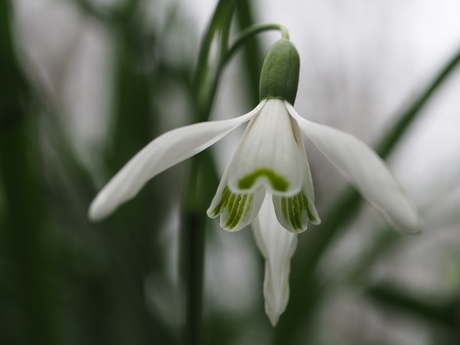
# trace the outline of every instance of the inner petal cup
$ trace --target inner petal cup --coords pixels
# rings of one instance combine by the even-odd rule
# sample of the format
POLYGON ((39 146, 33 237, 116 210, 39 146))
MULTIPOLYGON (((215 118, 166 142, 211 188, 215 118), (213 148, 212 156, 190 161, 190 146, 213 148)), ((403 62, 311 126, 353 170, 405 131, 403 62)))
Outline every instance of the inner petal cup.
POLYGON ((291 196, 298 194, 302 188, 305 171, 305 165, 301 163, 305 160, 302 142, 296 139, 290 118, 283 101, 276 99, 269 99, 259 114, 252 119, 228 167, 228 188, 235 193, 246 193, 251 192, 260 187, 264 187, 276 195, 291 196))
POLYGON ((228 166, 222 178, 216 193, 208 210, 207 211, 208 217, 215 218, 220 215, 220 225, 223 230, 234 232, 240 230, 252 222, 258 213, 264 199, 265 191, 263 188, 259 188, 253 192, 249 193, 235 193, 231 192, 227 185, 228 179, 228 166))

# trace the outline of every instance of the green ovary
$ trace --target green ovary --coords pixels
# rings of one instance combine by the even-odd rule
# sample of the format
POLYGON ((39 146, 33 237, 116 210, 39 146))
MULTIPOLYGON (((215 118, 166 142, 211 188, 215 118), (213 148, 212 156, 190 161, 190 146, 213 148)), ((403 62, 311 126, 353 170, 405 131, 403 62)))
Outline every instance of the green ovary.
POLYGON ((238 187, 241 189, 250 189, 254 185, 258 178, 262 177, 266 177, 269 181, 272 188, 277 191, 283 192, 287 191, 289 186, 289 182, 282 176, 276 173, 272 170, 267 168, 260 168, 245 176, 238 181, 238 187))

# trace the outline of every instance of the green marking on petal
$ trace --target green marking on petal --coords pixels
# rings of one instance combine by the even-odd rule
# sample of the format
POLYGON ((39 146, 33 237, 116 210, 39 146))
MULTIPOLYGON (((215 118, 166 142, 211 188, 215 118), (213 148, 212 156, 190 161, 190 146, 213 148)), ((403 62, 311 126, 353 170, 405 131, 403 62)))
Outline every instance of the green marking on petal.
POLYGON ((282 176, 276 173, 272 170, 267 168, 260 168, 245 176, 238 181, 238 187, 241 189, 248 189, 252 187, 258 178, 265 176, 269 181, 271 186, 274 190, 283 192, 287 190, 289 186, 289 182, 282 176))
POLYGON ((318 224, 320 223, 319 219, 318 219, 313 215, 308 207, 308 206, 307 204, 308 217, 310 221, 314 224, 318 224))
POLYGON ((225 228, 233 229, 243 220, 247 217, 251 209, 254 195, 252 194, 235 194, 231 192, 228 187, 225 187, 222 193, 221 199, 219 203, 212 212, 212 216, 214 217, 225 212, 227 217, 224 224, 225 228))
POLYGON ((235 196, 234 201, 229 208, 230 214, 225 223, 225 227, 231 228, 235 228, 231 226, 235 221, 237 222, 241 198, 241 195, 232 194, 232 196, 235 196))
POLYGON ((226 206, 229 211, 230 215, 232 211, 233 211, 235 202, 237 200, 235 200, 237 196, 236 194, 231 193, 228 199, 227 205, 226 206))
POLYGON ((226 206, 228 199, 231 194, 230 189, 229 191, 228 187, 225 187, 222 193, 220 202, 212 212, 212 216, 215 217, 221 213, 222 213, 222 208, 224 208, 226 206))
POLYGON ((289 219, 288 217, 290 223, 293 228, 293 229, 298 230, 297 225, 295 221, 295 214, 293 208, 293 203, 294 197, 292 198, 287 198, 288 215, 289 219))
POLYGON ((298 193, 295 197, 294 195, 294 200, 292 200, 294 210, 295 222, 298 229, 302 228, 302 221, 300 217, 302 211, 300 208, 299 201, 300 197, 298 193))
POLYGON ((247 203, 244 213, 243 218, 247 218, 245 217, 248 216, 249 213, 252 208, 252 205, 254 196, 255 195, 251 194, 249 196, 249 200, 248 198, 247 203))
POLYGON ((288 198, 282 197, 281 200, 281 207, 283 216, 289 224, 289 217, 287 205, 288 202, 287 201, 288 198))
POLYGON ((281 197, 281 209, 283 216, 288 224, 290 224, 294 230, 302 230, 304 226, 303 225, 303 221, 305 214, 312 222, 316 220, 311 213, 308 207, 308 201, 303 191, 292 197, 281 197))
POLYGON ((238 195, 237 200, 237 201, 231 211, 230 214, 229 218, 225 221, 225 226, 231 229, 235 228, 238 224, 242 218, 243 213, 247 198, 247 194, 242 194, 244 195, 238 195))

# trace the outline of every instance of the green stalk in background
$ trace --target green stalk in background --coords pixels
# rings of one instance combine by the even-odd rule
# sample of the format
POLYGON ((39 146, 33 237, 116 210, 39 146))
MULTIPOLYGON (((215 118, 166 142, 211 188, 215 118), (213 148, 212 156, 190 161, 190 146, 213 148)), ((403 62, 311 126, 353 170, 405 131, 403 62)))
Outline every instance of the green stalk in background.
MULTIPOLYGON (((211 191, 218 183, 216 169, 212 159, 208 152, 204 152, 191 159, 191 167, 189 175, 187 199, 182 211, 180 240, 181 244, 180 259, 183 285, 185 292, 185 326, 183 336, 184 344, 195 345, 203 343, 202 309, 203 293, 205 238, 207 201, 211 191), (202 183, 204 171, 201 167, 204 162, 209 162, 207 169, 211 168, 213 179, 207 183, 202 183), (205 186, 208 192, 196 189, 199 186, 205 186)), ((220 0, 217 5, 202 42, 199 54, 197 68, 194 81, 195 91, 194 98, 196 107, 195 118, 198 122, 208 120, 210 115, 215 96, 215 91, 212 86, 212 79, 221 72, 214 66, 209 66, 209 59, 212 43, 218 36, 219 52, 216 65, 226 56, 232 16, 236 0, 220 0)))
MULTIPOLYGON (((264 53, 261 46, 260 40, 255 36, 248 40, 243 49, 243 75, 246 79, 246 84, 249 92, 248 95, 248 101, 254 106, 259 103, 259 86, 260 72, 263 60, 264 53)), ((252 6, 249 0, 241 0, 237 2, 236 11, 236 15, 239 31, 242 31, 250 27, 254 26, 255 23, 252 6)))
MULTIPOLYGON (((189 176, 186 200, 182 211, 180 235, 181 245, 180 249, 181 273, 185 302, 185 323, 183 333, 183 343, 191 345, 198 345, 203 343, 202 311, 204 267, 206 212, 207 205, 203 200, 203 191, 198 189, 203 171, 200 166, 205 162, 209 162, 208 166, 214 173, 216 169, 209 153, 204 152, 192 158, 189 176)), ((221 59, 226 53, 235 0, 220 0, 217 5, 201 44, 194 84, 196 92, 192 95, 195 102, 195 118, 198 122, 208 120, 214 100, 214 94, 211 85, 212 76, 216 73, 215 67, 209 65, 210 52, 212 43, 219 34, 219 54, 217 59, 221 59)), ((208 184, 206 189, 211 190, 213 186, 208 184)), ((217 178, 213 178, 214 182, 217 186, 217 178)), ((204 191, 204 195, 209 194, 204 191)))
POLYGON ((44 226, 46 219, 43 204, 45 197, 42 187, 42 177, 39 172, 40 160, 37 146, 32 143, 36 140, 36 132, 32 125, 36 119, 27 119, 23 101, 29 97, 27 82, 17 62, 11 31, 12 7, 10 1, 1 1, 0 6, 0 64, 2 71, 0 82, 0 188, 2 202, 0 214, 0 257, 3 264, 0 273, 0 303, 2 307, 0 311, 0 322, 5 326, 0 333, 0 342, 6 344, 33 343, 47 345, 57 344, 57 336, 54 315, 55 304, 51 297, 53 293, 49 279, 49 273, 46 267, 47 255, 47 244, 45 240, 44 226))
MULTIPOLYGON (((209 201, 213 197, 203 198, 207 193, 202 190, 203 184, 198 181, 206 181, 202 176, 206 169, 201 168, 202 164, 207 161, 208 170, 212 165, 212 174, 215 185, 211 185, 208 180, 206 184, 206 191, 214 191, 218 182, 216 171, 214 164, 205 151, 192 159, 187 201, 183 211, 181 231, 181 251, 182 273, 186 294, 186 317, 184 335, 185 343, 192 345, 201 344, 203 337, 201 333, 202 307, 203 269, 204 263, 206 211, 209 201)), ((283 37, 287 36, 286 28, 275 24, 252 26, 242 31, 229 48, 228 44, 230 28, 236 0, 222 0, 218 4, 204 37, 200 51, 195 79, 196 92, 195 96, 197 121, 208 121, 215 98, 219 81, 225 66, 239 49, 249 40, 259 33, 269 30, 281 30, 283 37), (209 64, 210 50, 212 42, 218 37, 219 53, 216 60, 213 64, 209 64)), ((243 11, 249 7, 246 6, 243 11)))
MULTIPOLYGON (((137 344, 149 344, 153 342, 174 343, 173 331, 158 314, 152 313, 146 300, 145 285, 150 276, 163 276, 165 249, 160 246, 161 226, 166 215, 165 211, 174 195, 166 192, 162 181, 154 181, 138 200, 125 207, 111 219, 101 224, 89 224, 86 215, 86 209, 95 192, 92 182, 86 178, 86 174, 75 166, 75 153, 68 150, 60 133, 51 133, 51 144, 60 156, 70 155, 57 161, 68 169, 64 172, 51 171, 66 181, 53 182, 53 188, 56 192, 56 199, 62 199, 57 210, 62 239, 60 245, 67 245, 71 253, 60 253, 67 261, 59 257, 67 266, 66 277, 59 277, 69 284, 65 287, 74 293, 73 298, 66 300, 68 312, 74 320, 67 336, 83 343, 113 344, 113 339, 126 339, 137 344), (71 208, 78 194, 71 195, 72 187, 82 190, 90 190, 88 198, 83 194, 84 211, 71 208), (75 248, 75 242, 80 242, 85 249, 75 248), (86 268, 83 275, 79 270, 79 264, 86 268)), ((143 2, 138 0, 128 0, 121 7, 115 6, 104 13, 95 6, 84 12, 109 29, 113 36, 116 47, 114 56, 113 117, 110 121, 113 134, 108 134, 109 141, 103 159, 107 164, 107 173, 116 170, 135 152, 158 134, 156 109, 152 106, 158 97, 157 92, 167 76, 159 76, 160 64, 150 56, 157 48, 158 41, 151 39, 162 35, 143 27, 139 9, 143 2), (146 61, 152 62, 147 69, 144 65, 146 61)), ((48 114, 46 119, 51 131, 59 129, 48 114)), ((75 0, 77 4, 82 4, 85 11, 87 2, 75 0)))
POLYGON ((202 41, 199 54, 194 82, 196 89, 194 97, 196 104, 196 109, 197 121, 199 122, 208 120, 213 102, 211 95, 212 91, 210 82, 215 71, 212 66, 209 66, 208 61, 210 55, 212 42, 219 33, 221 34, 221 40, 219 40, 219 54, 218 59, 221 59, 226 54, 229 30, 230 30, 231 20, 236 0, 220 0, 217 5, 202 41))
MULTIPOLYGON (((171 340, 170 331, 161 320, 149 312, 144 293, 146 276, 154 272, 160 271, 163 264, 164 256, 158 240, 152 240, 160 236, 160 227, 167 214, 166 209, 173 195, 167 192, 162 181, 156 180, 151 184, 131 203, 124 206, 107 225, 113 228, 104 234, 111 248, 112 254, 117 262, 112 268, 110 274, 117 286, 106 288, 121 297, 115 300, 119 306, 110 310, 120 322, 119 330, 107 330, 130 338, 138 344, 148 344, 155 341, 164 341, 171 340)), ((161 83, 158 76, 158 65, 154 64, 152 68, 148 70, 145 65, 149 52, 158 43, 149 41, 147 34, 142 32, 139 23, 142 19, 139 13, 142 2, 138 0, 125 1, 123 7, 115 17, 115 21, 109 23, 117 37, 115 61, 114 109, 112 123, 113 132, 109 137, 113 140, 106 153, 105 158, 111 176, 158 132, 158 115, 155 111, 152 100, 157 97, 155 85, 161 83)), ((111 326, 104 323, 104 327, 111 326)))

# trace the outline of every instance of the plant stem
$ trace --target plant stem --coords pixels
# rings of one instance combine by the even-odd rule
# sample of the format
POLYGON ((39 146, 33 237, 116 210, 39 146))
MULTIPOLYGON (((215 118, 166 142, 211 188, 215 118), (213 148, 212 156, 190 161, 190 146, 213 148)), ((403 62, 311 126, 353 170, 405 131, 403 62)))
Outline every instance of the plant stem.
MULTIPOLYGON (((231 21, 226 19, 231 18, 236 0, 220 0, 217 5, 212 18, 209 24, 206 32, 201 43, 194 83, 196 87, 194 97, 196 104, 196 109, 197 121, 206 121, 209 117, 212 101, 213 97, 209 97, 211 82, 210 84, 211 72, 208 59, 210 55, 211 46, 215 36, 219 30, 222 30, 223 24, 230 25, 231 21)), ((222 54, 222 45, 220 48, 222 54)))
MULTIPOLYGON (((242 76, 246 79, 248 87, 247 99, 250 103, 256 105, 259 101, 259 82, 260 74, 263 58, 263 53, 260 41, 255 35, 247 40, 243 50, 243 61, 242 76)), ((253 26, 255 21, 254 19, 253 10, 249 0, 241 0, 237 2, 236 9, 236 16, 239 29, 238 31, 242 31, 253 26)))
MULTIPOLYGON (((202 299, 204 268, 205 230, 205 221, 203 213, 197 210, 192 209, 184 213, 182 218, 181 235, 182 277, 186 288, 185 293, 185 308, 186 312, 185 317, 184 340, 184 344, 193 345, 197 345, 202 343, 202 299)), ((197 185, 192 180, 191 185, 197 185)))
MULTIPOLYGON (((201 307, 202 299, 204 255, 205 245, 205 207, 203 207, 203 194, 196 190, 203 174, 200 169, 201 159, 206 156, 200 154, 192 159, 192 163, 188 191, 188 201, 183 211, 181 230, 181 250, 182 276, 185 287, 185 304, 186 312, 184 334, 184 344, 196 345, 202 342, 201 326, 202 318, 202 311, 201 307)), ((228 43, 232 16, 234 11, 236 0, 221 0, 218 4, 202 41, 194 83, 196 87, 193 94, 196 107, 196 121, 205 121, 209 118, 216 94, 219 80, 225 66, 244 43, 258 33, 268 30, 280 30, 283 38, 289 38, 286 28, 277 24, 254 26, 248 28, 239 35, 229 50, 228 43), (214 65, 209 65, 210 52, 212 43, 218 33, 220 32, 219 53, 214 65)))
MULTIPOLYGON (((192 159, 187 199, 182 213, 181 236, 181 269, 183 285, 185 289, 185 324, 183 334, 183 343, 189 345, 197 345, 203 342, 202 330, 202 299, 204 268, 206 209, 203 205, 203 193, 197 190, 202 175, 200 165, 207 162, 202 160, 206 155, 202 153, 192 159)), ((219 0, 207 30, 202 40, 194 82, 193 97, 195 101, 195 121, 206 121, 209 117, 216 92, 209 86, 213 85, 212 80, 218 78, 214 75, 221 72, 218 68, 210 69, 209 60, 211 46, 216 34, 220 32, 220 40, 218 62, 226 55, 231 22, 234 6, 236 0, 219 0)))

